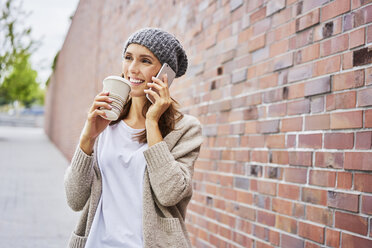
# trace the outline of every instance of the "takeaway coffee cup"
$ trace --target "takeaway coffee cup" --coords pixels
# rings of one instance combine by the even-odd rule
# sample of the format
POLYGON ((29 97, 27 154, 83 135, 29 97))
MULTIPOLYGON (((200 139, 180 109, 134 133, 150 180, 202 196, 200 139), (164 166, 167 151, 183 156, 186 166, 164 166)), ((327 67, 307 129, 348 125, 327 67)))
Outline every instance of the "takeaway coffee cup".
POLYGON ((102 117, 108 120, 114 121, 118 119, 121 112, 122 112, 124 104, 125 104, 128 98, 129 94, 131 90, 130 83, 127 79, 117 76, 107 76, 103 81, 103 90, 109 92, 109 96, 113 102, 109 105, 111 105, 112 109, 110 110, 103 108, 101 108, 106 114, 107 117, 102 117))

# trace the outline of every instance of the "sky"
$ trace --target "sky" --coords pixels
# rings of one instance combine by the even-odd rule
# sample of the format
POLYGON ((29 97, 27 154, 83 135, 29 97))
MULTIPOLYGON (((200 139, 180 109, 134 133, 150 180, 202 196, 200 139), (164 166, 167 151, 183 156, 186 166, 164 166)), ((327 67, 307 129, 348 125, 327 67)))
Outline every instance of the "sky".
POLYGON ((79 0, 22 0, 23 4, 22 9, 25 11, 30 13, 26 20, 27 25, 32 27, 32 39, 41 41, 41 44, 36 52, 32 55, 31 60, 33 68, 38 71, 38 81, 44 84, 52 72, 51 67, 54 58, 58 51, 61 49, 71 23, 70 16, 73 15, 78 5, 79 0))

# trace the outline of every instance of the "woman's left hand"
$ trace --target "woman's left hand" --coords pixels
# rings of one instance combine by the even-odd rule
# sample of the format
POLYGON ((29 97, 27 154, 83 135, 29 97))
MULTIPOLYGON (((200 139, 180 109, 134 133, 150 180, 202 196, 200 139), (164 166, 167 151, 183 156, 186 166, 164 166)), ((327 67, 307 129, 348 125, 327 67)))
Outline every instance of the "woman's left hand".
POLYGON ((151 105, 146 115, 146 120, 152 120, 158 122, 161 116, 169 107, 172 103, 168 86, 168 80, 167 75, 162 76, 164 81, 163 81, 154 77, 152 77, 153 81, 153 83, 148 83, 148 86, 154 90, 151 90, 149 89, 144 91, 144 92, 149 94, 150 95, 155 99, 155 103, 151 105), (155 88, 157 92, 154 91, 155 88))

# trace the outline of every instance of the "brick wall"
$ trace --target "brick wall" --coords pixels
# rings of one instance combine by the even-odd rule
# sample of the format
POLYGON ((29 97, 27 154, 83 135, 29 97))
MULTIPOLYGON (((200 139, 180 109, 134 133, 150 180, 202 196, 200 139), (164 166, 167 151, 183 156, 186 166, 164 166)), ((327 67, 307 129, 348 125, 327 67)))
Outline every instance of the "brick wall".
POLYGON ((46 131, 67 157, 71 158, 88 109, 94 97, 101 89, 101 81, 107 75, 120 73, 122 45, 130 33, 144 26, 157 26, 168 30, 178 36, 188 53, 190 64, 187 74, 175 82, 170 92, 182 105, 182 110, 198 117, 202 123, 205 139, 194 173, 194 195, 188 209, 187 224, 194 247, 372 247, 372 96, 372 0, 268 0, 246 1, 239 0, 169 1, 117 1, 81 0, 59 58, 48 92, 46 131))

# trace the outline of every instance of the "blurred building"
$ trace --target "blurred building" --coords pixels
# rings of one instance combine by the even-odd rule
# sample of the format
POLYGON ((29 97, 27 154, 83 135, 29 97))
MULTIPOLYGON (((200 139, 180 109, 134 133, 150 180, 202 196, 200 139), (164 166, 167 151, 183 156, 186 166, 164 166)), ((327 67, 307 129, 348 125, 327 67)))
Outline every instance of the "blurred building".
POLYGON ((189 206, 187 221, 192 242, 195 247, 372 247, 372 65, 372 3, 366 0, 268 0, 246 1, 240 0, 158 1, 152 0, 118 1, 81 0, 60 54, 48 88, 45 129, 51 139, 67 157, 71 158, 93 98, 102 88, 102 80, 109 75, 120 75, 123 43, 132 32, 147 26, 160 27, 173 33, 181 40, 188 54, 190 65, 186 75, 176 80, 171 89, 172 96, 180 102, 184 112, 194 115, 202 122, 205 139, 199 159, 195 166, 193 198, 189 206))

